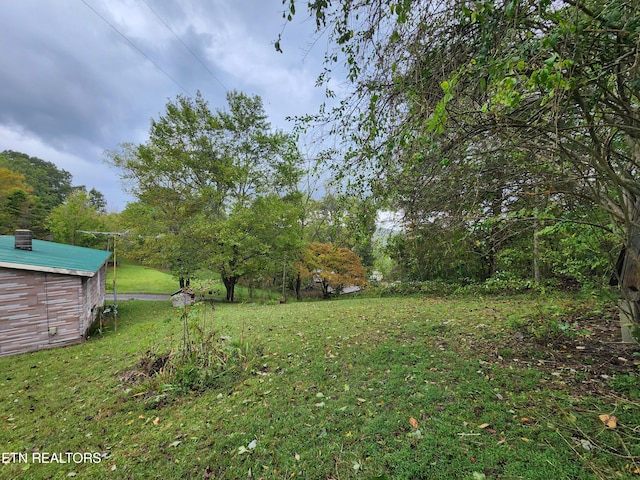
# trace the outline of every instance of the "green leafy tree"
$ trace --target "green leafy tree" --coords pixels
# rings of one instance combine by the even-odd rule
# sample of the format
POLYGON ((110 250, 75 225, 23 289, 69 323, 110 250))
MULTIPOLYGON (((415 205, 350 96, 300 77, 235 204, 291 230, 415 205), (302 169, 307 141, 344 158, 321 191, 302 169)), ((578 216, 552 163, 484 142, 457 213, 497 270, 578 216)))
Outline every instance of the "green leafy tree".
POLYGON ((9 226, 11 231, 17 228, 26 229, 31 228, 31 219, 35 204, 34 199, 30 194, 23 190, 15 190, 6 196, 4 206, 3 225, 9 226), (6 218, 6 225, 4 222, 6 218))
MULTIPOLYGON (((624 0, 562 0, 558 2, 490 1, 447 2, 382 0, 378 2, 309 2, 308 9, 320 28, 329 30, 341 53, 328 55, 327 80, 333 63, 344 59, 348 78, 354 83, 353 95, 328 115, 338 119, 333 131, 345 133, 354 149, 349 154, 351 165, 373 165, 378 178, 388 176, 387 165, 398 165, 401 170, 417 156, 436 170, 445 159, 481 159, 487 155, 488 138, 506 152, 523 151, 526 157, 541 161, 550 175, 552 190, 567 195, 577 195, 611 215, 634 270, 640 265, 635 245, 640 237, 640 185, 636 180, 640 157, 638 53, 640 22, 635 3, 624 0)), ((640 322, 636 286, 623 284, 623 297, 632 305, 634 321, 640 322)), ((518 170, 521 164, 509 162, 504 169, 518 170)), ((299 2, 289 1, 291 16, 299 2)))
POLYGON ((318 200, 310 199, 307 206, 304 232, 307 242, 331 243, 336 246, 350 249, 356 252, 367 266, 373 266, 373 235, 376 229, 376 210, 375 205, 371 198, 361 198, 350 195, 343 195, 337 196, 328 192, 324 197, 318 200))
POLYGON ((122 212, 117 215, 117 223, 113 231, 126 233, 122 238, 120 255, 124 258, 149 266, 166 267, 166 257, 160 252, 166 249, 162 242, 164 233, 158 227, 163 221, 161 211, 147 204, 138 201, 128 203, 122 212))
POLYGON ((299 215, 299 206, 295 203, 274 195, 258 197, 248 206, 237 205, 227 218, 213 223, 204 221, 205 228, 201 234, 203 248, 207 249, 207 257, 212 268, 220 273, 226 289, 226 299, 234 302, 235 286, 241 278, 273 277, 276 271, 280 271, 287 259, 295 259, 301 249, 299 215))
MULTIPOLYGON (((5 149, 0 155, 0 169, 5 168, 24 176, 24 182, 28 189, 22 189, 26 196, 16 193, 8 209, 12 211, 14 220, 9 222, 21 228, 31 229, 36 237, 45 237, 50 233, 47 229, 45 219, 52 209, 62 203, 72 191, 71 176, 68 172, 57 168, 54 164, 26 154, 5 149), (19 217, 19 221, 15 220, 19 217)), ((5 209, 5 215, 10 213, 5 209)))
POLYGON ((299 157, 293 136, 273 130, 267 120, 260 98, 233 91, 227 94, 228 109, 212 112, 200 93, 193 99, 181 95, 168 103, 165 115, 152 122, 148 142, 140 145, 124 145, 120 152, 110 154, 112 163, 121 169, 140 205, 130 212, 154 218, 154 224, 137 230, 158 238, 158 256, 179 277, 189 277, 205 266, 216 265, 227 288, 227 297, 232 301, 235 284, 242 276, 255 274, 252 262, 258 255, 262 241, 257 226, 263 219, 254 217, 255 229, 247 219, 259 199, 274 195, 283 197, 295 191, 300 174, 297 164, 299 157), (217 246, 213 250, 208 245, 217 246))
POLYGON ((435 219, 431 222, 426 222, 416 226, 410 226, 403 231, 391 236, 385 248, 386 252, 393 261, 393 267, 392 276, 404 280, 426 281, 431 280, 457 281, 466 280, 480 280, 485 278, 485 266, 477 250, 478 246, 466 230, 456 229, 441 219, 435 219))
POLYGON ((550 224, 539 232, 540 240, 545 247, 541 256, 541 267, 560 282, 560 285, 569 288, 583 285, 600 287, 609 283, 614 275, 610 265, 614 265, 620 253, 620 245, 612 228, 603 228, 609 218, 600 209, 588 208, 574 209, 564 213, 554 222, 550 224))
POLYGON ((24 175, 5 168, 0 167, 0 234, 12 234, 17 228, 30 228, 31 224, 31 217, 36 203, 32 193, 32 188, 25 183, 24 175))
POLYGON ((105 197, 103 193, 94 188, 89 191, 89 200, 91 204, 98 212, 103 214, 107 212, 107 202, 105 197))
POLYGON ((9 150, 6 150, 0 153, 0 167, 6 168, 24 175, 26 184, 32 187, 34 194, 39 200, 45 212, 49 212, 53 208, 61 204, 72 191, 72 177, 70 173, 62 169, 60 169, 53 163, 22 153, 9 150))
POLYGON ((83 189, 78 189, 67 198, 64 203, 54 208, 46 219, 46 223, 53 236, 55 242, 87 247, 102 247, 107 245, 104 236, 98 236, 84 232, 104 231, 106 227, 105 220, 91 203, 89 195, 83 189))
POLYGON ((25 176, 17 172, 4 167, 0 167, 0 195, 6 195, 16 190, 30 191, 33 189, 25 183, 25 176))

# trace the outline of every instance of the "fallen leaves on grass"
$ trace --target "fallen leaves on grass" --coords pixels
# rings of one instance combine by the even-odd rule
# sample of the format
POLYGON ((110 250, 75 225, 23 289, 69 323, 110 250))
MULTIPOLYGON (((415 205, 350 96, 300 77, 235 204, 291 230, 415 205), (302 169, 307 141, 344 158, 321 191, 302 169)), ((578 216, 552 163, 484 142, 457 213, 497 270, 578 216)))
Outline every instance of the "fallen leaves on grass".
POLYGON ((527 417, 521 417, 520 419, 523 424, 526 425, 537 425, 538 423, 535 419, 527 417))
POLYGON ((417 429, 419 425, 417 420, 413 417, 410 417, 409 422, 412 428, 417 429))
POLYGON ((589 451, 593 449, 594 447, 594 446, 589 440, 585 439, 580 439, 579 441, 582 447, 585 451, 589 451))
POLYGON ((243 454, 251 451, 255 449, 257 445, 257 441, 258 440, 254 439, 245 447, 246 446, 240 446, 238 449, 238 454, 243 454))
POLYGON ((637 464, 633 463, 635 464, 630 464, 626 465, 626 467, 630 474, 635 475, 640 475, 640 468, 637 464))
POLYGON ((611 429, 615 429, 617 426, 618 418, 612 415, 602 414, 598 416, 600 417, 599 418, 607 428, 611 429))

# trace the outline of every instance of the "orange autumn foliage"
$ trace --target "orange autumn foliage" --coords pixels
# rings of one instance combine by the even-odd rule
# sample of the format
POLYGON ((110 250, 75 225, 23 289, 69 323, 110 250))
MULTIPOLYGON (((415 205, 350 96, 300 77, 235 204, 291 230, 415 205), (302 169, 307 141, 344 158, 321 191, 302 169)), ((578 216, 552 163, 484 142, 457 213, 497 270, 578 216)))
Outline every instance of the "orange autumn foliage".
POLYGON ((298 271, 303 279, 313 278, 322 284, 324 297, 330 296, 330 290, 339 291, 348 286, 364 286, 366 282, 366 271, 362 265, 359 256, 349 249, 337 247, 330 243, 311 242, 305 247, 301 259, 297 265, 298 271))

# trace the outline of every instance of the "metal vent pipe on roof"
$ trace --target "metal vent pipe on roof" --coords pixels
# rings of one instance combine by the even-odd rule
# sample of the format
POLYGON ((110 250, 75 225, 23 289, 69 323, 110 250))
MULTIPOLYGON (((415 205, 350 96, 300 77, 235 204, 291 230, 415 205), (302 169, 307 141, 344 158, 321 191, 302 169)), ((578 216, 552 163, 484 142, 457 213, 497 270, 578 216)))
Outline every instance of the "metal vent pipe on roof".
POLYGON ((21 229, 15 231, 15 249, 25 250, 32 251, 32 243, 33 235, 31 230, 21 229))

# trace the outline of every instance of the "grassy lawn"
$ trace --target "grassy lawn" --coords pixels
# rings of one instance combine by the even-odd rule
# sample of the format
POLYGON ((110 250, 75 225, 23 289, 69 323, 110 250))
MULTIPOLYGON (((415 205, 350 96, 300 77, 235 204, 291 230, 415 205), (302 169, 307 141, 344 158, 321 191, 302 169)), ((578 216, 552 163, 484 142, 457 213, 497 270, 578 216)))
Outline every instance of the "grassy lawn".
POLYGON ((638 478, 640 463, 640 393, 637 388, 639 356, 630 348, 602 341, 604 329, 614 329, 610 315, 591 300, 566 298, 443 298, 358 298, 277 305, 199 305, 192 310, 191 321, 215 330, 220 342, 244 341, 243 367, 230 370, 209 390, 178 395, 174 384, 134 375, 142 357, 153 357, 180 346, 184 334, 179 311, 165 302, 122 301, 116 334, 110 329, 81 345, 0 359, 0 450, 27 454, 29 462, 0 464, 0 478, 110 478, 421 479, 545 479, 638 478), (100 463, 32 463, 33 452, 97 452, 100 463))
MULTIPOLYGON (((124 263, 119 263, 116 272, 116 282, 117 291, 121 293, 138 293, 161 294, 171 294, 179 288, 178 281, 169 274, 158 270, 134 264, 124 263)), ((113 269, 111 266, 107 272, 107 291, 113 292, 113 269)))
MULTIPOLYGON (((123 262, 118 265, 116 275, 118 293, 127 294, 135 293, 158 294, 171 294, 179 288, 179 283, 171 274, 155 269, 136 264, 123 262)), ((254 289, 251 293, 246 286, 237 285, 235 292, 235 302, 253 301, 268 302, 278 301, 279 293, 258 289, 254 289)), ((225 299, 225 290, 218 274, 211 274, 210 278, 205 278, 204 282, 211 286, 212 297, 218 299, 225 299)), ((109 293, 113 292, 113 270, 111 266, 107 271, 106 286, 109 293)), ((199 287, 202 283, 194 280, 193 285, 199 287)))

